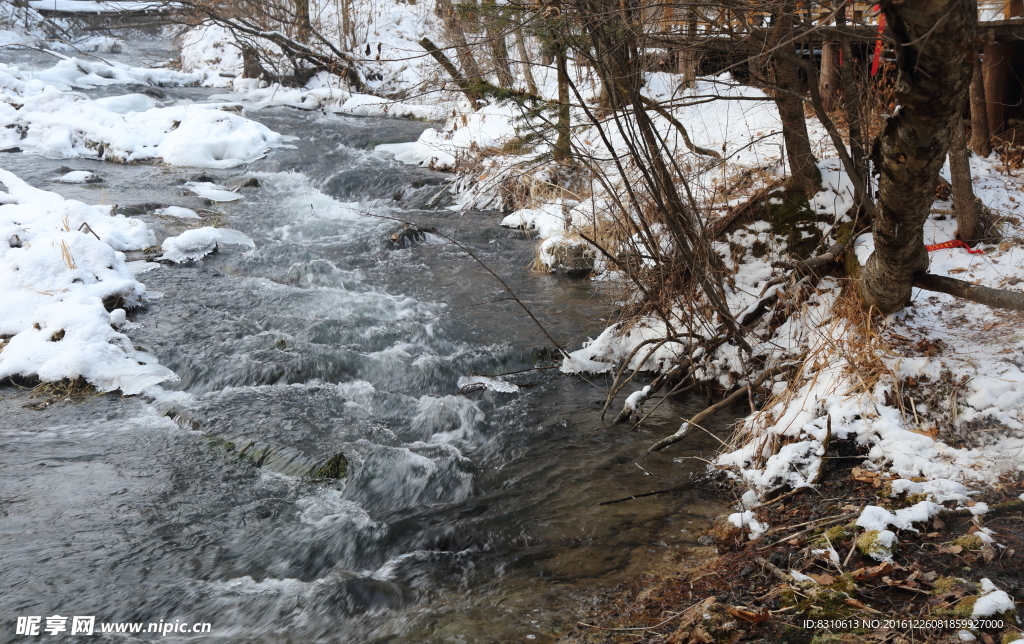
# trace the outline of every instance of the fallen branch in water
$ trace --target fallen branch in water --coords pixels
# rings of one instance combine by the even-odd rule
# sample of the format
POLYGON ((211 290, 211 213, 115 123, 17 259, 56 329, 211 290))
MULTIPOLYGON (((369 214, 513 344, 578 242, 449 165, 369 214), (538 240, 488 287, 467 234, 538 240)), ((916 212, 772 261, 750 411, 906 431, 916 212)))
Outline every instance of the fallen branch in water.
POLYGON ((672 492, 685 490, 694 485, 695 481, 692 481, 683 485, 665 489, 631 496, 603 502, 602 502, 597 505, 602 506, 620 503, 633 500, 672 492))
POLYGON ((799 365, 789 365, 765 370, 750 383, 738 389, 721 401, 707 408, 682 424, 677 432, 659 441, 648 449, 648 453, 658 451, 683 439, 687 434, 691 426, 698 426, 704 419, 718 411, 731 405, 747 394, 751 389, 759 386, 768 378, 788 371, 799 365))

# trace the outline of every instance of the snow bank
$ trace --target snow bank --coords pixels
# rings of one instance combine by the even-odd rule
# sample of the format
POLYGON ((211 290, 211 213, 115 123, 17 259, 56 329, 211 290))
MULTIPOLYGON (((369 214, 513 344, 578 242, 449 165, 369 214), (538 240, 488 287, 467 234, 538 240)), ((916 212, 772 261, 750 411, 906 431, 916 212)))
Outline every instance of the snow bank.
POLYGON ((206 168, 229 168, 254 161, 282 142, 282 137, 260 124, 233 113, 221 110, 217 104, 194 104, 157 108, 150 97, 138 94, 94 100, 66 91, 73 86, 84 86, 102 81, 188 84, 198 78, 174 72, 121 68, 69 59, 44 72, 23 72, 16 67, 0 64, 0 149, 16 147, 54 158, 86 157, 125 162, 161 160, 165 163, 206 168), (96 74, 108 73, 109 79, 96 74))
POLYGON ((178 379, 173 372, 157 364, 154 357, 136 350, 127 336, 112 327, 125 321, 123 308, 142 305, 145 289, 128 268, 122 251, 150 247, 155 241, 153 234, 140 220, 110 215, 110 206, 90 206, 33 188, 8 171, 0 170, 0 180, 8 191, 0 194, 0 299, 0 335, 10 338, 0 346, 0 379, 13 376, 37 377, 44 382, 83 377, 101 391, 121 390, 126 394, 135 394, 159 382, 178 379), (106 307, 118 307, 109 313, 106 307))
POLYGON ((31 8, 39 10, 47 10, 72 13, 115 13, 131 11, 163 11, 169 8, 168 3, 162 2, 154 2, 119 0, 92 1, 88 0, 29 0, 28 4, 31 8))
POLYGON ((204 75, 203 86, 222 87, 230 86, 232 81, 230 75, 241 76, 243 69, 243 62, 241 50, 224 27, 217 25, 201 25, 185 33, 181 39, 181 69, 186 72, 204 75))

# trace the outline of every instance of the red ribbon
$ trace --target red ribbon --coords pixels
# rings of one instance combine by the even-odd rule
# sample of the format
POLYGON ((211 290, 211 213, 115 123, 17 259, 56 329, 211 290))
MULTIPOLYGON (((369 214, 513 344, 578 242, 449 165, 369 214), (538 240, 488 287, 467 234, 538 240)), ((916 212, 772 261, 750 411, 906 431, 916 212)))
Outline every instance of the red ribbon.
POLYGON ((963 247, 971 254, 983 254, 985 251, 972 249, 971 247, 961 240, 952 240, 946 242, 930 245, 926 245, 926 250, 930 252, 943 249, 963 247))
POLYGON ((880 5, 875 4, 872 11, 878 12, 878 37, 876 41, 873 59, 870 74, 871 76, 875 76, 878 72, 883 46, 882 35, 883 37, 886 22, 884 13, 881 13, 880 5))

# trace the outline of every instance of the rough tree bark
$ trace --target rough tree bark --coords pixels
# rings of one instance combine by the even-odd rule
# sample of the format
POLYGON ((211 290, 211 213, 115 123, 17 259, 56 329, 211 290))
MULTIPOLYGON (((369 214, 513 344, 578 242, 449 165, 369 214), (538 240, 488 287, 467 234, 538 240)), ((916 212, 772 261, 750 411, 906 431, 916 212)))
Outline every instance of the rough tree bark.
MULTIPOLYGON (((850 179, 859 182, 860 192, 866 194, 868 171, 863 126, 863 119, 861 93, 861 89, 854 74, 855 62, 849 36, 842 32, 839 40, 842 59, 842 64, 840 70, 843 104, 846 115, 850 145, 850 153, 858 173, 850 179)), ((841 30, 846 26, 845 11, 837 13, 837 24, 841 30)), ((857 203, 855 210, 865 205, 857 203)), ((859 191, 855 187, 855 194, 859 191)))
POLYGON ((950 138, 949 160, 954 207, 957 223, 957 237, 968 244, 973 244, 977 241, 979 214, 978 204, 973 188, 965 130, 962 118, 956 117, 954 121, 950 138))
POLYGON ((991 153, 991 137, 985 95, 984 75, 980 58, 974 64, 969 93, 970 95, 971 127, 970 149, 982 157, 988 157, 991 153))
POLYGON ((312 30, 309 12, 309 0, 294 0, 296 14, 295 19, 296 39, 303 43, 309 43, 312 30))
POLYGON ((879 201, 872 224, 875 249, 860 272, 857 287, 864 304, 886 314, 902 309, 910 299, 915 273, 927 270, 928 259, 923 240, 923 227, 934 198, 934 187, 948 150, 950 130, 967 97, 972 68, 967 56, 977 32, 977 15, 970 0, 932 0, 916 4, 887 0, 882 3, 890 38, 894 43, 899 80, 897 87, 898 114, 889 118, 878 141, 880 164, 879 201))

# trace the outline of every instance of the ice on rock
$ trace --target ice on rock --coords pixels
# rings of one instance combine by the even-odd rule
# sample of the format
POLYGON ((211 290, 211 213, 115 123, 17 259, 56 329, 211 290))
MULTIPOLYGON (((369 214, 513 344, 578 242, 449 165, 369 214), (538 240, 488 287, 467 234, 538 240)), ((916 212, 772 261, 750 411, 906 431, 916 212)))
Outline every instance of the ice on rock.
POLYGON ((164 208, 156 210, 154 214, 185 219, 200 219, 200 216, 195 211, 188 208, 173 206, 168 206, 164 208))
POLYGON ((0 181, 7 189, 0 200, 0 239, 18 238, 21 244, 0 244, 0 335, 12 336, 0 352, 0 379, 13 376, 36 377, 46 382, 83 377, 101 391, 121 390, 132 395, 160 382, 178 378, 150 355, 135 350, 129 338, 112 327, 125 321, 125 311, 120 308, 108 313, 103 302, 123 302, 125 306, 137 306, 143 302, 146 287, 135 279, 120 250, 144 249, 155 242, 152 232, 140 221, 110 214, 109 206, 90 206, 28 185, 11 173, 0 169, 0 181), (86 224, 101 238, 77 229, 86 224))
POLYGON ((63 183, 74 184, 81 184, 93 182, 98 182, 98 177, 93 173, 89 171, 72 171, 63 175, 55 181, 63 183))
POLYGON ((516 393, 520 390, 518 386, 513 383, 508 382, 495 378, 483 376, 464 376, 459 378, 457 383, 460 389, 473 385, 480 385, 489 390, 501 393, 516 393))
POLYGON ((189 230, 175 237, 169 237, 162 242, 163 255, 159 258, 177 263, 197 260, 214 251, 219 243, 241 245, 256 248, 253 240, 239 231, 231 229, 208 227, 189 230))
POLYGON ((241 195, 235 192, 228 190, 224 187, 214 183, 190 181, 184 185, 192 192, 198 196, 216 202, 228 202, 242 199, 241 195))

